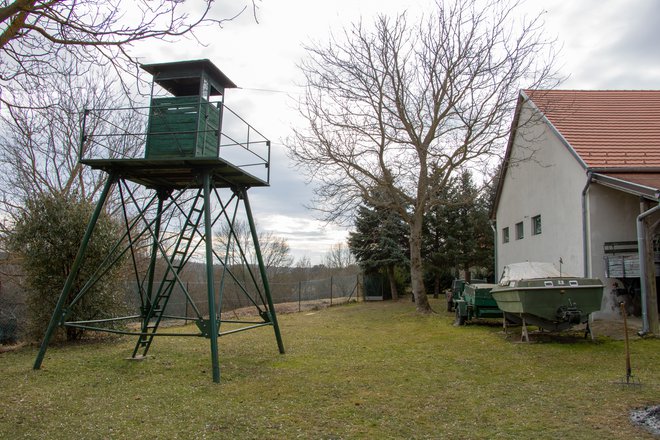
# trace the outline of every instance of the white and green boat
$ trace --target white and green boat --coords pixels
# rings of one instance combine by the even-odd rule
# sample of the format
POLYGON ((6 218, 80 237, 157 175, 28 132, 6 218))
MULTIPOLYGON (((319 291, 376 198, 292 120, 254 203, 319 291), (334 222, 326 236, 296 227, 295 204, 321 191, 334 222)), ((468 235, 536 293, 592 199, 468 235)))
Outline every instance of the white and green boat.
POLYGON ((604 285, 598 278, 582 278, 560 273, 551 263, 526 262, 511 264, 505 267, 499 283, 490 291, 498 306, 505 314, 505 318, 510 318, 515 321, 521 320, 549 331, 560 331, 568 329, 574 325, 587 322, 591 313, 600 310, 604 285))

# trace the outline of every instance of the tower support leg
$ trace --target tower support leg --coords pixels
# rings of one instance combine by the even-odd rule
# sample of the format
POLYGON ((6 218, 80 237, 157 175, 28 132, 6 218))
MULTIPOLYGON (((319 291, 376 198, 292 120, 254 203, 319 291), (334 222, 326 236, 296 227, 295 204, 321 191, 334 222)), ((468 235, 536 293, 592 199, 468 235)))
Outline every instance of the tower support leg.
POLYGON ((220 383, 220 373, 218 353, 218 326, 215 302, 213 258, 212 227, 210 195, 211 191, 211 179, 209 171, 205 171, 203 175, 204 209, 205 237, 205 249, 207 284, 207 289, 209 313, 209 332, 212 362, 212 373, 214 382, 220 383))
POLYGON ((110 173, 88 224, 73 264, 64 286, 57 302, 39 350, 33 369, 38 370, 41 366, 49 343, 52 337, 56 327, 60 324, 64 315, 64 305, 73 285, 85 256, 90 239, 109 193, 116 180, 116 174, 110 173))
POLYGON ((256 255, 263 284, 272 323, 280 354, 285 354, 285 351, 271 295, 267 274, 259 244, 258 237, 247 194, 247 191, 243 189, 241 193, 244 203, 247 217, 254 245, 255 255, 256 255))

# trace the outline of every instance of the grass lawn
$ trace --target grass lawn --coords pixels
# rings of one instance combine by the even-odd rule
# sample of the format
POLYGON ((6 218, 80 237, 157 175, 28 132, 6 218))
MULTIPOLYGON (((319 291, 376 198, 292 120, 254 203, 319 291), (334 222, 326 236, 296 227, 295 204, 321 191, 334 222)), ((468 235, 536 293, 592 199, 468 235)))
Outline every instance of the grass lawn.
MULTIPOLYGON (((221 385, 211 381, 209 340, 198 338, 157 338, 147 359, 141 362, 126 361, 133 348, 132 338, 49 348, 41 371, 31 370, 37 347, 27 347, 0 355, 0 438, 69 439, 167 439, 338 438, 558 439, 645 439, 654 437, 629 422, 629 410, 660 403, 660 339, 632 340, 631 347, 633 372, 643 383, 642 389, 626 388, 614 384, 625 377, 624 342, 600 337, 595 343, 578 338, 545 339, 542 343, 520 344, 515 337, 505 338, 499 325, 469 325, 458 329, 448 313, 418 317, 411 302, 379 302, 339 306, 323 310, 279 316, 287 354, 280 356, 270 326, 220 338, 221 385)), ((434 300, 434 309, 443 310, 444 300, 434 300)))

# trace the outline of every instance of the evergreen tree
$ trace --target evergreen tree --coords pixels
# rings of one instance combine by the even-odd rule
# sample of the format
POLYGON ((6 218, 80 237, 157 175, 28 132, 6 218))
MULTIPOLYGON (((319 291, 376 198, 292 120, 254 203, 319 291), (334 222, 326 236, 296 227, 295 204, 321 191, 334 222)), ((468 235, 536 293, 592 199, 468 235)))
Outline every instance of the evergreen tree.
POLYGON ((394 213, 386 210, 376 208, 363 204, 358 208, 355 220, 355 231, 349 233, 348 246, 366 275, 384 271, 388 278, 393 300, 399 299, 394 272, 395 267, 400 264, 406 263, 407 247, 407 229, 401 218, 394 213))
POLYGON ((456 265, 454 252, 458 225, 458 213, 452 203, 455 198, 455 185, 451 180, 442 190, 439 197, 446 202, 437 205, 428 211, 425 217, 423 251, 425 265, 426 279, 433 284, 433 295, 435 299, 439 296, 443 278, 451 278, 455 276, 456 265))
POLYGON ((463 270, 468 281, 471 275, 470 269, 476 267, 492 271, 493 257, 493 235, 489 223, 489 216, 491 193, 485 188, 480 191, 474 183, 470 172, 465 170, 455 179, 451 181, 440 196, 446 201, 427 213, 425 225, 425 242, 427 270, 434 278, 435 294, 439 293, 440 278, 449 271, 453 276, 458 276, 458 271, 463 270))

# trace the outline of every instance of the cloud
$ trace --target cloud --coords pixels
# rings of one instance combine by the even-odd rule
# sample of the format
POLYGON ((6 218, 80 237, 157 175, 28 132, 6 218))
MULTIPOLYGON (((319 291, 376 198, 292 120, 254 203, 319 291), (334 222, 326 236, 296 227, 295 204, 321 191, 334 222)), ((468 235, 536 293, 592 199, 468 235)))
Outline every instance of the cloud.
MULTIPOLYGON (((368 24, 377 13, 393 14, 407 9, 414 14, 427 11, 433 0, 337 0, 333 2, 315 2, 307 0, 258 1, 257 24, 252 14, 250 1, 234 3, 216 2, 214 13, 218 16, 230 16, 246 3, 248 10, 240 17, 224 24, 223 29, 207 28, 198 31, 199 39, 208 46, 199 45, 194 39, 185 39, 175 44, 150 42, 141 46, 142 62, 158 62, 202 58, 209 58, 242 89, 227 90, 226 104, 271 141, 271 187, 250 189, 250 200, 259 228, 286 238, 297 258, 306 254, 315 262, 319 262, 332 244, 343 241, 346 236, 346 229, 326 224, 314 218, 314 213, 306 208, 313 196, 312 189, 297 171, 291 168, 286 153, 285 140, 301 122, 295 108, 302 80, 296 65, 304 54, 303 45, 315 40, 322 43, 328 39, 331 30, 338 36, 341 29, 362 18, 368 24)), ((564 45, 560 58, 563 73, 572 76, 562 87, 589 89, 658 88, 660 84, 660 46, 657 42, 657 25, 660 21, 660 0, 582 0, 578 1, 550 0, 539 2, 529 0, 520 14, 535 15, 543 9, 548 38, 558 37, 557 47, 564 45)))
POLYGON ((660 23, 660 2, 653 0, 614 0, 607 2, 606 8, 601 0, 583 0, 579 2, 569 2, 553 0, 544 2, 543 6, 548 12, 546 19, 548 32, 556 35, 563 47, 561 55, 565 64, 563 70, 570 77, 564 85, 565 88, 587 89, 657 89, 659 84, 657 72, 660 67, 660 47, 657 43, 657 23, 660 23))
POLYGON ((339 243, 346 243, 348 233, 345 229, 313 219, 300 216, 290 216, 278 214, 257 219, 259 230, 271 232, 276 236, 285 238, 290 247, 295 258, 298 259, 304 256, 309 257, 314 264, 321 263, 325 254, 329 251, 332 245, 339 243))

